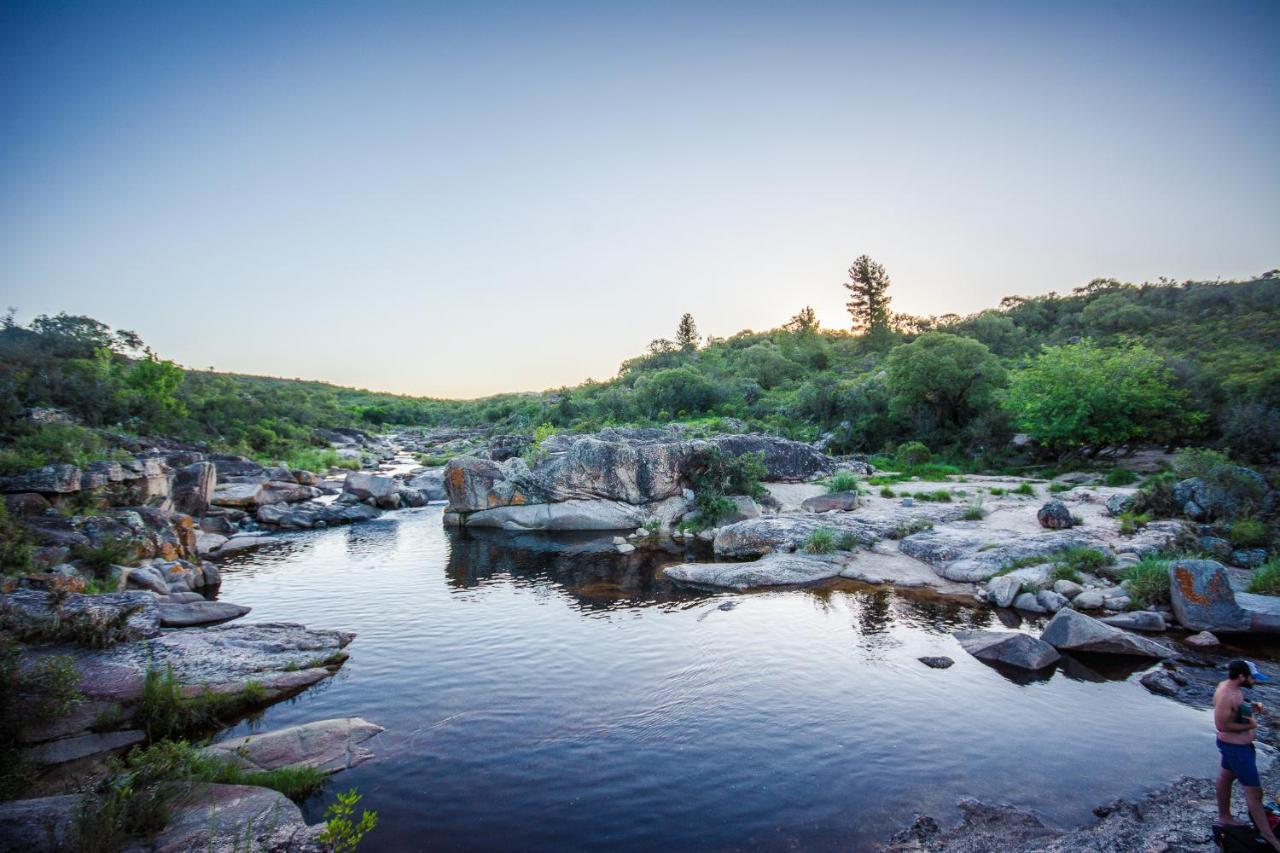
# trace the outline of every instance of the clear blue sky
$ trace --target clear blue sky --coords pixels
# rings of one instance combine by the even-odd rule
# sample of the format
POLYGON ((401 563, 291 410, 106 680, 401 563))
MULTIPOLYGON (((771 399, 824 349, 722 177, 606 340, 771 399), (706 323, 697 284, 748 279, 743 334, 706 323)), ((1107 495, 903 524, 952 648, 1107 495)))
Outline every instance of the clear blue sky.
POLYGON ((191 366, 320 379, 387 390, 466 397, 602 379, 691 310, 705 334, 773 327, 810 303, 826 326, 844 326, 842 281, 853 257, 868 252, 890 270, 895 310, 921 314, 978 311, 1006 295, 1066 291, 1100 275, 1125 279, 1246 277, 1280 262, 1280 2, 727 3, 121 2, 0 2, 0 303, 18 306, 20 320, 65 309, 137 331, 163 354, 191 366))

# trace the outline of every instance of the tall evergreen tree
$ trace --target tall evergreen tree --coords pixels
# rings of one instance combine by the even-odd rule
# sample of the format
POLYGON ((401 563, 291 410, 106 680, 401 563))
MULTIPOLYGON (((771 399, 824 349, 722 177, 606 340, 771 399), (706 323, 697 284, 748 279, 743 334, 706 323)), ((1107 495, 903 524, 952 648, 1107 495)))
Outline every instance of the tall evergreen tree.
POLYGON ((676 331, 675 342, 681 350, 688 351, 696 349, 701 341, 693 316, 689 313, 684 313, 681 318, 676 331))
POLYGON ((846 305, 851 317, 853 330, 865 332, 868 337, 875 339, 886 337, 890 329, 891 315, 889 309, 890 298, 886 293, 891 281, 883 266, 875 262, 866 254, 856 259, 848 271, 850 281, 843 284, 852 293, 846 305))

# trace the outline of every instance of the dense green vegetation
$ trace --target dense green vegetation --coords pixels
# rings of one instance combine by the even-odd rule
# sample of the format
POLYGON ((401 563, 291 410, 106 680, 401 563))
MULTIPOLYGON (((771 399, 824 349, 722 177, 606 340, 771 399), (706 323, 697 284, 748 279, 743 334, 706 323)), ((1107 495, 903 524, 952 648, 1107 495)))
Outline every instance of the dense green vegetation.
POLYGON ((315 469, 335 461, 314 431, 317 427, 401 425, 482 426, 496 432, 531 432, 541 424, 557 430, 588 430, 610 425, 656 425, 681 420, 696 429, 761 429, 808 441, 827 434, 832 452, 892 453, 903 445, 972 469, 1000 461, 1014 432, 1029 432, 1047 455, 1068 456, 1141 443, 1215 446, 1242 460, 1267 463, 1280 454, 1280 277, 1274 271, 1249 282, 1126 283, 1098 279, 1068 295, 1005 298, 999 307, 969 316, 915 317, 889 313, 888 275, 868 258, 851 268, 851 312, 862 333, 821 329, 807 307, 779 329, 701 340, 692 316, 682 316, 674 340, 655 339, 644 354, 623 363, 617 378, 539 393, 501 395, 477 401, 447 401, 369 392, 310 382, 185 370, 156 356, 132 332, 115 332, 88 317, 41 316, 24 328, 7 317, 0 336, 0 469, 13 470, 46 460, 80 460, 110 452, 96 433, 71 426, 33 428, 22 416, 31 406, 62 408, 87 427, 192 440, 266 459, 293 459, 315 469))

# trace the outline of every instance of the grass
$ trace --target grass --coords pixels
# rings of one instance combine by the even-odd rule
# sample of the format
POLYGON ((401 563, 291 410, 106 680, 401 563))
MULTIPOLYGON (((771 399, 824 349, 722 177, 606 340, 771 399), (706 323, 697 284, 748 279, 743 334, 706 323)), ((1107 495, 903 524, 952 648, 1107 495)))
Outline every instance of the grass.
POLYGON ((1051 483, 1049 486, 1049 492, 1055 494, 1069 491, 1075 488, 1076 485, 1064 483, 1051 483))
POLYGON ((896 497, 895 493, 892 488, 887 487, 889 486, 884 486, 879 490, 879 495, 884 498, 892 498, 896 497))
POLYGON ((274 462, 282 462, 294 471, 303 470, 315 473, 324 473, 333 468, 358 470, 360 466, 358 459, 342 459, 333 448, 305 447, 298 447, 287 450, 279 459, 270 459, 258 458, 258 461, 267 464, 274 462))
POLYGON ((1107 473, 1105 480, 1105 485, 1113 487, 1117 487, 1129 485, 1135 483, 1139 478, 1137 474, 1132 471, 1125 469, 1116 468, 1107 473))
POLYGON ((856 549, 861 543, 857 536, 850 532, 838 532, 832 528, 820 527, 811 532, 802 547, 806 553, 817 554, 827 554, 836 551, 848 551, 856 549))
POLYGON ((1270 531, 1265 523, 1257 519, 1245 518, 1233 522, 1229 528, 1228 537, 1234 546, 1241 548, 1250 548, 1267 547, 1271 538, 1270 531))
POLYGON ((421 466, 428 467, 440 467, 448 464, 449 461, 455 457, 451 454, 433 454, 421 453, 414 456, 421 466))
POLYGON ((212 729, 222 721, 246 709, 263 703, 266 698, 265 689, 256 681, 247 681, 242 692, 231 694, 216 694, 207 690, 195 696, 185 697, 170 664, 162 672, 157 669, 148 670, 144 680, 142 700, 135 713, 135 724, 153 740, 179 737, 212 729))
POLYGON ((922 491, 915 492, 912 496, 916 499, 926 502, 935 502, 948 503, 952 502, 952 497, 951 493, 945 490, 940 489, 928 492, 922 491))
POLYGON ((823 483, 829 493, 850 492, 859 493, 859 478, 851 472, 845 471, 837 471, 825 480, 823 483))
POLYGON ((989 492, 992 496, 1001 496, 1005 495, 1007 490, 1001 487, 990 487, 989 492))
POLYGON ((1093 572, 1102 567, 1113 565, 1116 557, 1108 553, 1096 549, 1084 547, 1070 547, 1051 555, 1055 566, 1062 566, 1080 572, 1093 572))
POLYGON ((136 558, 137 552, 135 545, 122 539, 106 540, 97 546, 84 545, 73 548, 72 557, 86 567, 100 574, 115 565, 128 565, 136 558))
POLYGON ((962 515, 962 519, 968 521, 978 521, 984 519, 987 513, 982 504, 981 498, 978 497, 966 507, 962 515))
POLYGON ((1120 522, 1119 531, 1122 535, 1132 535, 1145 526, 1151 521, 1150 516, 1146 513, 1137 513, 1130 511, 1121 514, 1118 518, 1120 522))
POLYGON ((1012 489, 1010 493, 1013 494, 1028 496, 1035 496, 1036 493, 1034 488, 1029 482, 1024 482, 1019 484, 1016 488, 1012 489))
POLYGON ((1248 592, 1267 595, 1280 595, 1280 557, 1275 557, 1255 570, 1248 587, 1248 592))
POLYGON ((1138 563, 1125 569, 1122 575, 1123 584, 1133 602, 1143 609, 1169 602, 1170 598, 1170 583, 1168 573, 1170 559, 1149 555, 1143 557, 1138 563))
POLYGON ((1065 580, 1079 584, 1083 584, 1083 578, 1079 571, 1072 567, 1067 565, 1055 565, 1050 574, 1050 579, 1054 581, 1065 580))
POLYGON ((69 643, 98 649, 107 648, 135 638, 127 620, 141 609, 141 605, 120 608, 114 611, 84 609, 66 613, 63 606, 72 590, 85 588, 82 578, 69 578, 49 589, 49 611, 47 615, 29 616, 16 609, 0 610, 0 629, 21 642, 34 643, 69 643))

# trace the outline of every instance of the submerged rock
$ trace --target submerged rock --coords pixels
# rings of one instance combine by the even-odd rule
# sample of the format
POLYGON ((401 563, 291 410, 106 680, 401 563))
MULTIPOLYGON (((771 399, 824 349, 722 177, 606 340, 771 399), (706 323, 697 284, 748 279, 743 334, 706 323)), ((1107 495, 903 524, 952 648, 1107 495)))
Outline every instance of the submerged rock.
POLYGON ((771 554, 753 562, 735 563, 687 563, 669 567, 664 570, 668 577, 678 582, 698 586, 730 588, 740 590, 762 587, 811 583, 838 576, 843 566, 835 559, 818 555, 806 556, 791 554, 771 554))
POLYGON ((372 757, 372 753, 359 745, 383 731, 382 727, 357 717, 318 721, 269 732, 228 739, 204 748, 202 752, 211 756, 228 758, 247 770, 273 770, 285 767, 313 767, 330 774, 353 767, 372 757))

